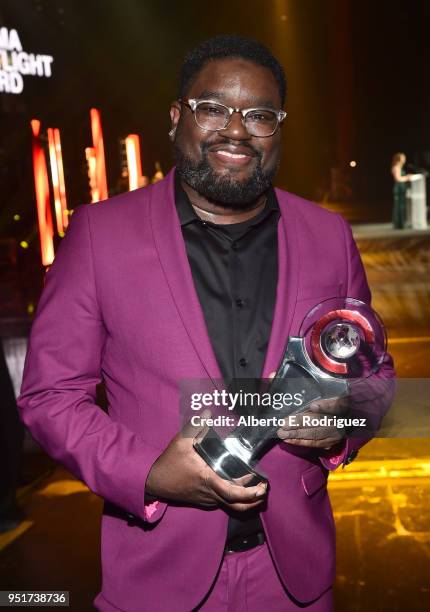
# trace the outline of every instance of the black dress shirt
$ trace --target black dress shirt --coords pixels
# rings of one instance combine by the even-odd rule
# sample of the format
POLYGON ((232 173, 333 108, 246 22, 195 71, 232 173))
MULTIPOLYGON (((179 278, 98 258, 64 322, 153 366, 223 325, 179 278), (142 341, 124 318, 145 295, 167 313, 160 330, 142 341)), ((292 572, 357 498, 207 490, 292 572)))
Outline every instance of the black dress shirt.
MULTIPOLYGON (((176 174, 175 179, 175 201, 194 283, 204 315, 210 340, 223 377, 226 382, 236 379, 257 379, 261 377, 271 329, 275 304, 278 270, 277 241, 277 227, 280 215, 279 207, 273 187, 269 191, 265 207, 258 215, 247 221, 235 224, 221 225, 201 220, 195 212, 176 174)), ((230 512, 228 538, 253 533, 262 529, 258 509, 243 513, 230 512)))

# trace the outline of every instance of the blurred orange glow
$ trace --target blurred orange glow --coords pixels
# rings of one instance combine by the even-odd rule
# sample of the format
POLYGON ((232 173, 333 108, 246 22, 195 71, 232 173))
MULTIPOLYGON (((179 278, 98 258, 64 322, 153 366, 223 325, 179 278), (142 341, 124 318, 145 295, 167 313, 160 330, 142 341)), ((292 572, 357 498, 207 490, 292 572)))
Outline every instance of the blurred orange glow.
POLYGON ((58 173, 59 189, 60 199, 61 203, 62 219, 63 227, 66 228, 69 222, 68 215, 66 195, 63 162, 62 157, 62 153, 59 128, 54 128, 54 139, 58 173))
POLYGON ((55 149, 54 132, 53 128, 47 128, 49 154, 53 189, 54 195, 54 206, 56 219, 57 231, 59 233, 63 233, 64 231, 62 215, 60 194, 57 159, 55 149))
POLYGON ((129 191, 136 189, 141 186, 142 172, 141 162, 140 143, 139 135, 131 134, 126 137, 125 142, 126 149, 129 184, 129 191))
POLYGON ((52 218, 50 204, 50 194, 46 161, 44 151, 39 138, 41 125, 39 120, 34 119, 30 122, 33 134, 32 146, 33 164, 35 187, 39 230, 41 249, 41 254, 42 264, 46 266, 50 265, 54 259, 53 228, 52 218))
POLYGON ((56 217, 57 231, 59 235, 64 235, 65 228, 68 226, 68 220, 66 196, 65 189, 64 174, 59 129, 47 128, 51 173, 54 195, 54 204, 56 217))
POLYGON ((94 148, 88 146, 85 150, 86 157, 88 170, 89 184, 90 185, 91 201, 92 203, 96 202, 100 200, 98 186, 97 182, 96 159, 96 154, 94 148))
POLYGON ((154 175, 151 180, 151 183, 155 183, 163 179, 164 175, 161 169, 161 166, 159 162, 157 161, 156 160, 155 165, 156 171, 154 175))
POLYGON ((95 177, 98 193, 98 200, 102 200, 107 199, 108 195, 105 161, 103 138, 100 113, 98 109, 92 108, 90 111, 91 129, 92 133, 94 157, 95 161, 95 177))

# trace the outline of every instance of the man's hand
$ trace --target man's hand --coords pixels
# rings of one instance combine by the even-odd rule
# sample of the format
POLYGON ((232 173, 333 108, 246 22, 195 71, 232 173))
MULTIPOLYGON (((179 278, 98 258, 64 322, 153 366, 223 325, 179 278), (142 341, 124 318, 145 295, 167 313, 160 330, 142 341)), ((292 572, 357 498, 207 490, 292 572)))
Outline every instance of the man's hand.
MULTIPOLYGON (((257 506, 264 500, 266 492, 266 485, 261 484, 251 487, 244 486, 250 477, 245 477, 233 483, 223 479, 214 472, 197 453, 193 446, 196 437, 204 434, 204 428, 197 428, 188 423, 172 440, 166 449, 154 463, 149 473, 146 483, 145 492, 153 497, 194 505, 207 507, 224 505, 237 511, 245 511, 257 506)), ((205 411, 201 416, 205 418, 210 417, 210 412, 205 411)))
POLYGON ((347 416, 349 411, 349 400, 345 397, 340 398, 323 399, 312 402, 304 412, 294 416, 297 425, 289 427, 287 418, 285 427, 280 428, 277 432, 278 437, 290 444, 324 449, 328 450, 343 439, 346 434, 345 428, 338 428, 334 425, 324 426, 323 425, 311 426, 302 424, 304 415, 314 418, 320 418, 326 415, 330 417, 336 416, 341 417, 347 416))
MULTIPOLYGON (((346 433, 345 428, 339 429, 334 426, 321 426, 311 427, 303 424, 303 416, 317 417, 321 417, 325 415, 330 416, 344 417, 348 415, 350 408, 348 397, 323 399, 311 403, 305 412, 295 415, 295 421, 296 425, 289 427, 287 418, 285 427, 278 428, 277 436, 284 441, 294 445, 320 448, 328 450, 344 438, 346 433)), ((273 379, 276 375, 276 371, 269 374, 269 379, 273 379)))

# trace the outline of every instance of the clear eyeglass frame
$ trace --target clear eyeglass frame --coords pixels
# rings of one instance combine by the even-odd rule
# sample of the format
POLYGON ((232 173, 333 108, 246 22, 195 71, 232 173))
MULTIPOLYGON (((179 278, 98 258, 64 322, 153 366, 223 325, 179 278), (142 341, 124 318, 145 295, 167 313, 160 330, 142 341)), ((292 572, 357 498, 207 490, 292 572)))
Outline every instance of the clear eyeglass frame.
POLYGON ((283 110, 274 110, 273 108, 263 107, 254 107, 241 109, 236 107, 230 107, 212 100, 202 99, 181 99, 177 100, 190 108, 194 116, 195 121, 198 127, 207 131, 220 131, 227 128, 230 124, 233 113, 238 112, 242 115, 242 123, 250 135, 262 138, 270 137, 276 132, 279 126, 286 117, 287 116, 287 112, 283 110), (197 119, 196 112, 200 104, 209 104, 228 110, 229 115, 226 119, 225 125, 219 128, 213 129, 205 127, 199 124, 197 119), (246 117, 248 113, 256 111, 266 111, 273 113, 276 117, 276 124, 272 132, 266 135, 262 135, 252 134, 246 124, 246 117))

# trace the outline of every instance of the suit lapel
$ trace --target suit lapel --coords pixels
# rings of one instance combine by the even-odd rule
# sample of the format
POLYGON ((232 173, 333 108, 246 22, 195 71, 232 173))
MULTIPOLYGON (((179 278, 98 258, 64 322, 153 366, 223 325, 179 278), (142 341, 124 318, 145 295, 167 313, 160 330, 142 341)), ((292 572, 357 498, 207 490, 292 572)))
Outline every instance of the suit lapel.
MULTIPOLYGON (((193 346, 205 370, 212 381, 223 379, 211 344, 203 313, 195 288, 176 209, 174 197, 174 167, 167 175, 165 179, 152 187, 150 214, 154 238, 161 265, 178 312, 193 346)), ((281 216, 278 226, 278 277, 275 310, 263 372, 263 377, 267 377, 271 372, 276 370, 283 355, 291 326, 297 301, 299 266, 299 253, 297 235, 297 221, 293 208, 288 205, 287 195, 276 188, 276 193, 281 210, 281 216)))
POLYGON ((212 381, 223 378, 221 374, 209 337, 202 309, 195 288, 178 217, 175 204, 174 185, 174 168, 167 174, 165 179, 152 187, 150 206, 150 215, 155 243, 163 270, 175 304, 181 319, 193 346, 205 370, 212 381))
POLYGON ((295 310, 297 300, 300 259, 297 235, 297 221, 294 209, 288 205, 288 195, 275 188, 276 195, 281 209, 281 216, 278 226, 278 277, 275 310, 267 353, 263 370, 263 378, 268 377, 270 373, 277 370, 284 353, 295 310))

